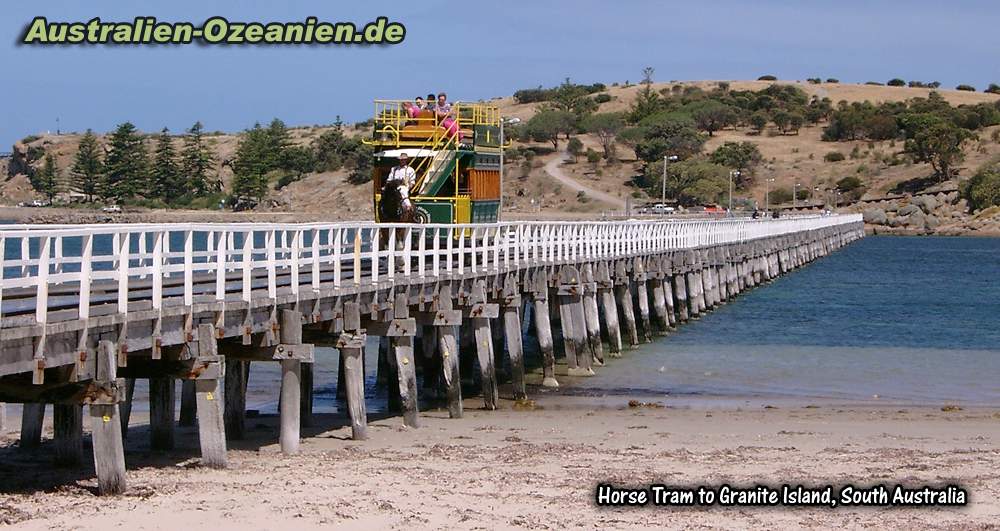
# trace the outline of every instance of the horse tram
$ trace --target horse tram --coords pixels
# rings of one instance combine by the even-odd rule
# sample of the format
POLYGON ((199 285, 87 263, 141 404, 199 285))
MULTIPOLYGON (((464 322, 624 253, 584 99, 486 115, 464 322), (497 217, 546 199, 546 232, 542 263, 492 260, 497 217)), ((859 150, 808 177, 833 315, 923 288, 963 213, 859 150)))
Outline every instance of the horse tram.
POLYGON ((373 177, 373 202, 377 223, 398 223, 402 222, 444 224, 491 223, 500 220, 503 145, 500 112, 496 106, 479 103, 438 104, 434 109, 412 101, 396 100, 375 100, 374 136, 365 142, 374 146, 373 177), (394 168, 400 167, 401 157, 413 171, 413 181, 404 193, 408 193, 410 204, 405 206, 405 198, 399 197, 397 182, 391 180, 394 168))

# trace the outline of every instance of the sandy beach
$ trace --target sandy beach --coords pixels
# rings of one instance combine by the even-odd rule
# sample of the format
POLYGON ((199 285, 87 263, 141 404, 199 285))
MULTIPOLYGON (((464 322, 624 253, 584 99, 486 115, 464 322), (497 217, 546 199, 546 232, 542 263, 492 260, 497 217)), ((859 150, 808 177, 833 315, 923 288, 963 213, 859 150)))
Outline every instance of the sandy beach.
POLYGON ((16 529, 173 529, 186 528, 253 529, 342 527, 352 529, 401 528, 472 529, 521 528, 897 528, 993 529, 1000 520, 1000 453, 999 408, 956 408, 871 405, 725 403, 688 405, 659 399, 633 407, 620 397, 601 399, 547 395, 528 407, 504 400, 501 411, 479 411, 477 398, 466 398, 466 417, 452 421, 443 410, 423 412, 421 429, 404 429, 398 417, 371 418, 368 441, 353 442, 343 417, 318 415, 314 428, 303 430, 302 454, 288 457, 278 454, 275 417, 248 419, 250 440, 231 444, 228 471, 198 467, 196 431, 178 429, 178 450, 168 455, 151 455, 143 446, 147 437, 141 416, 135 419, 129 435, 127 495, 97 498, 90 463, 78 470, 52 470, 48 446, 31 456, 17 451, 13 433, 0 451, 3 493, 0 497, 0 522, 16 529), (594 493, 598 482, 632 487, 658 483, 677 486, 712 485, 796 484, 940 486, 953 483, 969 490, 970 504, 961 508, 892 508, 670 507, 608 508, 595 506, 594 493))

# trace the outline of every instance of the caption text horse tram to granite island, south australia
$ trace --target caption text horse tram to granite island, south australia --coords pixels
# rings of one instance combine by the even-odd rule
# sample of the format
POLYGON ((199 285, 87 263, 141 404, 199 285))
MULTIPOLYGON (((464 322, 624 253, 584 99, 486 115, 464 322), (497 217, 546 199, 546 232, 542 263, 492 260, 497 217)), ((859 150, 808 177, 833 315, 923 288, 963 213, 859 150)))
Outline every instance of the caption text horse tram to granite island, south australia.
POLYGON ((284 453, 298 453, 302 427, 331 428, 312 414, 316 381, 312 363, 320 356, 338 356, 337 397, 344 400, 353 439, 366 439, 365 366, 378 368, 376 382, 406 427, 420 426, 419 406, 444 407, 452 419, 463 415, 463 395, 476 394, 485 410, 497 409, 500 397, 526 400, 532 382, 554 388, 564 376, 587 376, 625 349, 666 333, 753 288, 822 257, 863 236, 862 215, 807 215, 770 219, 632 219, 617 221, 500 221, 503 135, 498 108, 480 104, 454 104, 433 112, 407 102, 377 101, 373 136, 375 221, 297 223, 33 224, 0 226, 0 403, 23 403, 19 448, 54 453, 56 464, 77 465, 84 463, 84 424, 89 426, 98 491, 109 495, 126 489, 126 454, 139 432, 129 434, 136 381, 148 381, 148 448, 156 453, 175 449, 176 425, 196 426, 202 466, 227 467, 227 441, 247 436, 247 384, 251 366, 277 365, 278 441, 284 453), (42 446, 44 417, 51 404, 53 443, 42 446))

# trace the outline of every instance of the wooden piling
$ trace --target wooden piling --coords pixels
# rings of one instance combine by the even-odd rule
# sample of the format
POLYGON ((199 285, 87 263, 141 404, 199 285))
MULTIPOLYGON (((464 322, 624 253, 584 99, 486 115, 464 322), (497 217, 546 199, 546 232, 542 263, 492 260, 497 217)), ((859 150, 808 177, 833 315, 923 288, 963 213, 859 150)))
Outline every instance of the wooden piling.
POLYGON ((19 448, 23 450, 27 450, 36 448, 40 446, 45 410, 45 403, 25 403, 22 408, 22 415, 19 448))
POLYGON ((129 426, 134 395, 135 385, 135 378, 126 378, 124 381, 124 397, 123 401, 119 403, 119 414, 122 427, 122 434, 123 440, 127 440, 129 426))
POLYGON ((652 329, 650 316, 649 295, 647 287, 647 275, 645 269, 644 259, 640 257, 633 259, 632 273, 635 286, 635 295, 642 331, 642 337, 645 342, 652 342, 652 329))
POLYGON ((354 440, 363 440, 367 438, 367 417, 364 392, 364 367, 363 360, 366 336, 361 326, 360 305, 355 302, 346 302, 344 306, 344 330, 338 341, 338 348, 344 360, 346 391, 346 395, 354 440))
POLYGON ((210 324, 199 324, 198 329, 199 352, 198 360, 206 365, 206 370, 194 381, 197 416, 202 465, 214 468, 225 468, 227 464, 227 450, 222 397, 219 396, 220 387, 219 380, 224 362, 218 355, 215 327, 210 324))
POLYGON ((228 440, 241 440, 245 438, 246 392, 246 385, 250 362, 239 360, 230 360, 225 363, 224 394, 224 413, 225 433, 228 440))
MULTIPOLYGON (((118 414, 117 394, 105 403, 93 403, 88 407, 92 425, 93 452, 98 485, 98 490, 101 495, 120 494, 125 491, 126 485, 124 451, 120 421, 116 418, 118 414)), ((115 344, 108 340, 104 340, 99 343, 95 381, 101 384, 110 386, 115 384, 117 367, 115 344)))
POLYGON ((194 426, 196 419, 196 388, 194 380, 181 380, 181 396, 178 420, 178 426, 194 426))
POLYGON ((543 386, 555 388, 559 386, 558 382, 555 377, 555 361, 554 346, 551 327, 547 272, 540 267, 534 271, 531 277, 529 289, 531 290, 534 307, 533 315, 536 335, 543 360, 543 386))
POLYGON ((587 376, 593 374, 590 362, 591 355, 586 349, 586 326, 582 300, 582 293, 583 289, 580 274, 576 267, 569 265, 560 267, 557 278, 557 293, 559 305, 560 322, 562 330, 564 348, 568 366, 567 371, 569 376, 587 376))
MULTIPOLYGON (((281 359, 280 418, 280 430, 279 439, 282 452, 289 455, 298 453, 300 441, 301 419, 301 392, 302 388, 301 375, 301 359, 281 359)), ((302 314, 298 311, 285 309, 280 312, 280 337, 281 345, 302 345, 302 314)))
POLYGON ((174 449, 175 443, 174 429, 175 421, 175 383, 173 378, 168 377, 149 378, 150 435, 150 449, 156 451, 168 451, 174 449))
MULTIPOLYGON (((458 331, 456 326, 452 325, 438 327, 438 350, 441 354, 443 380, 446 388, 449 414, 450 418, 462 418, 462 407, 461 384, 459 365, 459 350, 457 340, 458 331)), ((444 281, 439 288, 436 310, 452 311, 453 307, 453 298, 450 283, 444 281)))
POLYGON ((624 324, 624 326, 630 345, 634 347, 639 344, 639 338, 629 285, 630 281, 627 274, 625 262, 620 260, 615 263, 615 283, 614 290, 619 310, 619 316, 624 324))
POLYGON ((583 283, 583 300, 587 339, 590 355, 595 365, 604 365, 604 350, 601 335, 598 304, 597 299, 597 287, 592 264, 586 262, 580 270, 583 283))
MULTIPOLYGON (((416 373, 416 363, 414 363, 414 337, 409 335, 391 337, 391 361, 395 361, 399 404, 402 412, 404 427, 419 428, 416 373)), ((395 319, 409 319, 408 298, 405 291, 395 294, 393 310, 395 319)))
POLYGON ((522 339, 522 325, 520 312, 522 303, 517 274, 512 274, 505 275, 501 297, 503 331, 509 359, 513 396, 515 400, 523 400, 527 398, 525 383, 525 370, 522 339))
POLYGON ((493 336, 489 316, 484 315, 482 310, 486 303, 485 282, 480 278, 474 282, 468 303, 476 306, 472 312, 478 314, 470 317, 473 330, 476 353, 480 368, 482 391, 485 409, 490 410, 497 409, 498 394, 496 376, 494 365, 494 357, 493 336))
POLYGON ((60 466, 76 466, 82 463, 83 455, 82 410, 82 406, 75 404, 55 404, 53 408, 53 420, 55 451, 55 465, 60 466))
POLYGON ((646 266, 647 276, 647 286, 652 298, 652 303, 653 315, 660 333, 665 334, 669 331, 670 323, 667 313, 667 307, 663 287, 663 274, 661 268, 660 262, 658 258, 653 258, 648 261, 646 266))
POLYGON ((604 329, 607 334, 609 357, 621 358, 622 340, 617 306, 615 302, 613 290, 614 285, 611 277, 607 262, 598 262, 596 277, 597 289, 602 311, 598 316, 603 317, 604 329))

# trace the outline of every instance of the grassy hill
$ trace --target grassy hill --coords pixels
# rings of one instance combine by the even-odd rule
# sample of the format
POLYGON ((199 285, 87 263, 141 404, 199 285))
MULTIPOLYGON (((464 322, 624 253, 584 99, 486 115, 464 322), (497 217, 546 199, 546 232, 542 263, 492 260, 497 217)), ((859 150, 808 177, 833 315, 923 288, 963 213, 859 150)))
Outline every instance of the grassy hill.
MULTIPOLYGON (((753 182, 736 196, 764 203, 766 189, 791 191, 796 182, 801 190, 828 189, 845 176, 857 176, 865 187, 865 198, 879 198, 906 182, 918 182, 932 173, 929 165, 900 158, 904 146, 900 140, 824 142, 822 135, 826 121, 804 126, 793 134, 781 134, 772 123, 758 134, 748 126, 729 127, 715 132, 703 147, 707 153, 726 142, 753 142, 763 155, 753 182), (830 162, 826 156, 833 151, 844 155, 843 160, 830 162)), ((587 162, 582 156, 576 163, 560 164, 566 143, 563 139, 557 152, 550 143, 518 142, 515 147, 531 149, 534 158, 510 161, 506 168, 505 207, 513 217, 535 217, 591 216, 616 205, 590 197, 585 191, 553 182, 550 172, 554 164, 585 188, 640 203, 652 199, 633 182, 644 166, 630 149, 619 145, 618 161, 587 162)), ((310 213, 321 219, 371 219, 370 184, 349 184, 346 171, 309 174, 279 190, 272 190, 263 210, 310 213)), ((773 85, 794 85, 810 97, 828 98, 833 102, 896 102, 928 97, 932 89, 835 83, 810 83, 794 81, 725 81, 731 91, 761 91, 773 85)), ((966 144, 964 161, 957 169, 958 179, 969 177, 977 167, 1000 157, 1000 125, 976 130, 976 138, 966 144)), ((55 154, 60 168, 70 167, 79 135, 40 136, 23 146, 15 146, 15 152, 39 148, 55 154)), ((237 134, 218 134, 210 136, 221 180, 228 186, 233 172, 225 162, 233 159, 238 139, 237 134)), ((642 89, 641 85, 606 87, 607 101, 599 105, 598 112, 628 111, 642 89)), ((3 203, 17 202, 33 196, 17 164, 12 165, 1 189, 3 203)), ((952 106, 1000 102, 996 94, 935 89, 952 106)), ((529 120, 538 110, 540 103, 519 104, 511 97, 493 99, 505 116, 529 120)), ((653 83, 654 91, 677 89, 675 85, 711 91, 724 82, 717 81, 653 83)), ((294 144, 306 145, 328 128, 302 127, 290 129, 294 144)), ((600 151, 599 138, 588 134, 574 135, 587 147, 600 151)), ((956 180, 942 185, 946 190, 958 187, 956 180)), ((351 130, 350 134, 365 134, 366 129, 351 130)), ((811 199, 821 203, 822 190, 811 199)))

